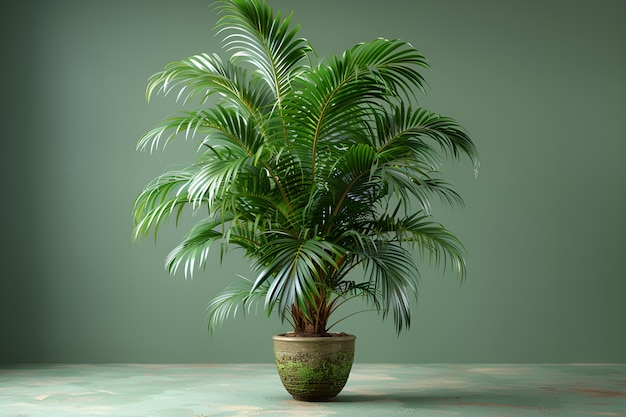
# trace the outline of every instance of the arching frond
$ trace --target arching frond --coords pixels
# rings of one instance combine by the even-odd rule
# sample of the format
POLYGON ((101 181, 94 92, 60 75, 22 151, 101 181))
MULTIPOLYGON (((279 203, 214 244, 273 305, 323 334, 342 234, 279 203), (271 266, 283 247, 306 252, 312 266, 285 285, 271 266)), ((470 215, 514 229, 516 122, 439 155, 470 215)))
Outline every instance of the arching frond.
POLYGON ((260 286, 253 290, 252 289, 254 282, 245 278, 240 276, 241 279, 237 280, 230 285, 222 292, 212 299, 207 307, 208 323, 208 328, 211 333, 218 329, 227 318, 235 318, 240 311, 244 316, 250 313, 253 308, 262 303, 267 293, 268 288, 267 284, 260 286))
POLYGON ((198 133, 202 133, 205 137, 201 144, 209 146, 216 142, 227 143, 231 149, 238 149, 249 155, 255 154, 265 141, 253 117, 246 117, 234 109, 217 105, 213 108, 206 110, 202 109, 195 111, 181 112, 180 115, 167 118, 143 136, 138 142, 137 149, 142 151, 149 148, 151 152, 160 147, 164 148, 173 138, 182 133, 186 140, 195 138, 198 133))
POLYGON ((219 55, 203 53, 168 64, 163 71, 157 73, 150 77, 146 91, 146 96, 149 101, 154 93, 162 93, 163 95, 176 94, 177 101, 181 101, 185 104, 200 96, 200 104, 206 104, 211 97, 217 94, 223 99, 236 107, 239 112, 260 116, 256 113, 270 109, 271 107, 273 95, 267 84, 259 82, 258 78, 250 77, 245 69, 229 61, 223 61, 219 55))
POLYGON ((296 37, 300 26, 290 27, 292 14, 282 19, 279 12, 275 14, 265 1, 246 0, 217 1, 219 11, 222 16, 218 23, 218 27, 225 35, 224 41, 226 49, 231 52, 234 59, 241 59, 255 67, 264 80, 273 89, 276 100, 280 102, 295 71, 299 70, 302 63, 311 49, 305 39, 296 37))
POLYGON ((314 302, 313 297, 319 295, 318 285, 326 285, 324 281, 331 268, 336 268, 335 258, 340 254, 338 249, 332 243, 314 238, 302 239, 280 233, 276 238, 268 240, 262 249, 259 258, 253 262, 253 268, 259 272, 253 288, 254 290, 268 281, 269 285, 265 303, 267 310, 270 311, 276 306, 283 316, 292 305, 297 305, 304 311, 308 311, 310 303, 314 302))
POLYGON ((181 243, 168 254, 165 261, 166 268, 170 274, 174 274, 179 270, 182 265, 185 277, 192 277, 195 270, 200 267, 203 267, 206 263, 211 246, 214 241, 222 238, 223 232, 214 229, 223 224, 224 219, 217 216, 212 216, 201 221, 194 225, 186 235, 181 243))
POLYGON ((357 45, 345 53, 344 57, 349 54, 353 57, 355 65, 362 72, 371 71, 372 75, 378 78, 381 84, 387 86, 386 94, 390 96, 401 96, 402 100, 414 100, 416 91, 425 92, 425 81, 419 69, 428 69, 429 66, 424 56, 410 44, 399 39, 391 39, 377 38, 375 40, 357 45))
POLYGON ((390 125, 395 127, 392 138, 401 137, 410 137, 412 142, 418 141, 422 143, 426 140, 431 140, 439 146, 445 156, 451 156, 459 160, 464 155, 473 163, 476 174, 479 168, 478 152, 473 142, 463 128, 454 119, 440 115, 423 108, 414 109, 409 105, 403 104, 393 107, 389 115, 394 120, 390 125))
POLYGON ((459 239, 442 225, 431 220, 430 216, 419 212, 403 217, 395 217, 387 216, 378 220, 374 227, 378 233, 389 236, 389 240, 410 243, 411 247, 417 248, 421 255, 427 258, 437 266, 445 269, 447 265, 453 266, 462 282, 466 276, 466 263, 464 257, 465 250, 459 239))
POLYGON ((375 246, 374 250, 364 254, 363 262, 366 276, 370 277, 369 280, 380 293, 381 310, 384 319, 390 311, 398 333, 409 327, 411 322, 411 299, 417 297, 417 282, 418 272, 417 267, 413 262, 409 252, 403 247, 396 243, 381 241, 375 246))
POLYGON ((194 168, 187 168, 182 170, 168 172, 156 178, 146 185, 144 189, 135 200, 133 206, 133 210, 134 230, 133 235, 135 239, 148 235, 151 230, 154 230, 155 240, 157 236, 159 227, 164 221, 169 221, 172 213, 176 212, 176 219, 180 215, 185 205, 189 203, 189 198, 185 190, 186 185, 195 172, 194 168))

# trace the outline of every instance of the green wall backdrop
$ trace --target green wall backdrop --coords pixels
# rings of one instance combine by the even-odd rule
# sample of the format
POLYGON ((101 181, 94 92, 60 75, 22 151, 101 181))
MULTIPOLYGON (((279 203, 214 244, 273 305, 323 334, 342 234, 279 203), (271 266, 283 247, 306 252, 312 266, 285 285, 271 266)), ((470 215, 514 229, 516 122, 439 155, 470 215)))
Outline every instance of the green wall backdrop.
MULTIPOLYGON (((458 118, 476 140, 482 157, 481 175, 475 180, 468 164, 450 164, 447 173, 467 202, 466 208, 436 212, 434 216, 458 234, 468 248, 469 280, 460 287, 454 277, 424 266, 412 330, 396 337, 392 324, 369 312, 345 321, 341 329, 357 335, 357 362, 626 362, 626 3, 621 0, 572 1, 404 0, 268 0, 276 9, 296 11, 294 19, 322 55, 341 52, 345 47, 380 36, 404 38, 426 54, 433 69, 425 74, 431 90, 422 102, 435 111, 458 118)), ((184 231, 168 227, 156 245, 149 239, 135 245, 131 240, 131 204, 142 185, 169 165, 194 159, 195 144, 181 141, 154 155, 135 152, 136 140, 159 120, 177 109, 170 98, 144 102, 146 79, 169 61, 219 49, 208 0, 60 0, 52 2, 25 0, 4 15, 2 29, 2 200, 3 240, 0 292, 0 362, 270 362, 271 335, 287 329, 275 318, 268 320, 262 315, 231 320, 213 337, 206 332, 205 303, 237 273, 247 274, 246 266, 234 251, 220 269, 215 263, 192 280, 166 275, 163 258, 184 231)))

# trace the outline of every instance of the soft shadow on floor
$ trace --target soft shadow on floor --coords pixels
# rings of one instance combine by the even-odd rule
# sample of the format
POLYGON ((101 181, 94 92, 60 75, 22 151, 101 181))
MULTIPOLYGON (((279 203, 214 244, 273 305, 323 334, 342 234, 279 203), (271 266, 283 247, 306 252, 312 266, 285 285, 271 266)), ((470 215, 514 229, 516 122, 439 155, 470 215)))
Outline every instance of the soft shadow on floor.
MULTIPOLYGON (((383 393, 379 394, 340 394, 333 402, 344 402, 348 403, 365 402, 390 402, 407 404, 410 403, 437 403, 452 400, 458 400, 462 397, 461 395, 438 395, 434 396, 415 393, 383 393)), ((462 395, 465 397, 468 395, 462 395)))
POLYGON ((480 406, 534 408, 561 408, 559 399, 553 395, 543 395, 539 391, 516 392, 478 392, 448 391, 447 392, 423 394, 412 392, 404 392, 373 394, 362 394, 350 393, 340 394, 334 401, 340 403, 383 403, 398 404, 410 408, 418 408, 426 406, 465 406, 469 405, 480 406))

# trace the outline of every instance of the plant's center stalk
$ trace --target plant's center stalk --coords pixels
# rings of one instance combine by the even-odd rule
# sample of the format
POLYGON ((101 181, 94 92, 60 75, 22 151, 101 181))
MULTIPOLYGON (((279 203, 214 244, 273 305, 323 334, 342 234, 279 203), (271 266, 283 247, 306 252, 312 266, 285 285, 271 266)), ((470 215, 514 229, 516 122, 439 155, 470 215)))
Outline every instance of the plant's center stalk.
POLYGON ((319 293, 313 297, 312 302, 307 303, 305 312, 297 305, 292 305, 291 312, 294 328, 294 332, 296 336, 328 336, 327 326, 330 315, 333 312, 328 303, 327 291, 320 287, 319 293))

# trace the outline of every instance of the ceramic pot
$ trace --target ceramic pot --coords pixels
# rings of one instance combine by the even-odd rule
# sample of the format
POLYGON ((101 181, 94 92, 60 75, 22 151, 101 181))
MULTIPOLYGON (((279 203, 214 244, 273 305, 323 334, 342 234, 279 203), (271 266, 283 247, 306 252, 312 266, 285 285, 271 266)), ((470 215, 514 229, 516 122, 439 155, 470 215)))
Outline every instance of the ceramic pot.
POLYGON ((331 401, 339 394, 344 387, 349 376, 354 359, 355 343, 356 336, 341 333, 326 337, 300 337, 284 335, 277 335, 273 337, 274 347, 274 354, 277 370, 283 385, 294 399, 304 401, 331 401))

